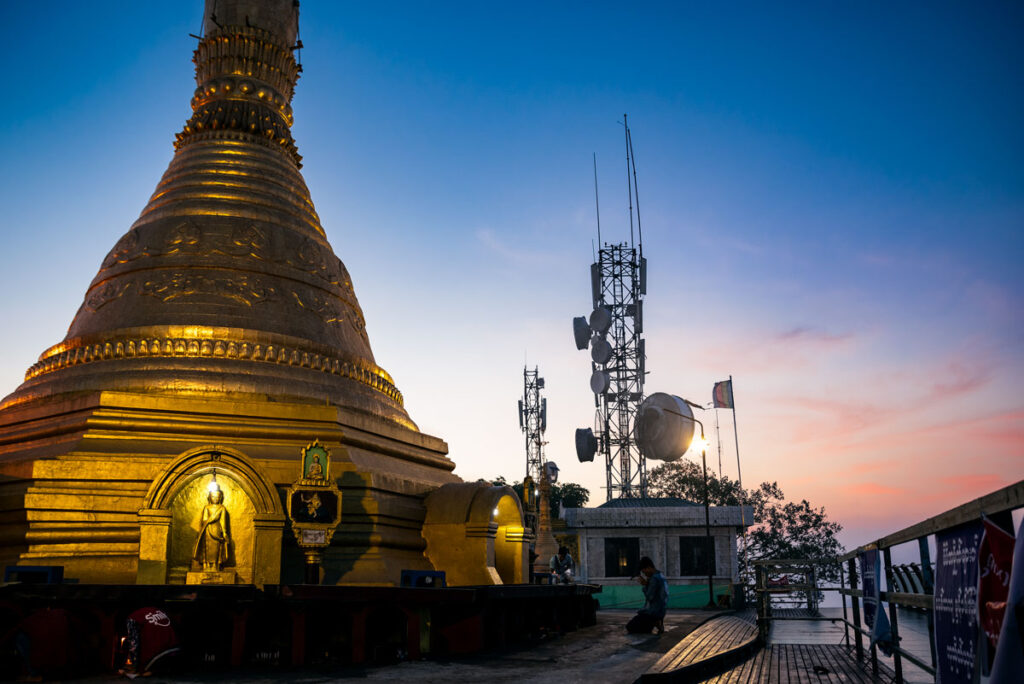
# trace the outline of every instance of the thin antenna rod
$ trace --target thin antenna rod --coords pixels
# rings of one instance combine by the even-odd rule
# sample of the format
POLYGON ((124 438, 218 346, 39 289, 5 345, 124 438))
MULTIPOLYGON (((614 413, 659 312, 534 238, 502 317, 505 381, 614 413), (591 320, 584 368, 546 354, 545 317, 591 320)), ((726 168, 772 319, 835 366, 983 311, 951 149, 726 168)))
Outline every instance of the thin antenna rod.
POLYGON ((595 195, 595 201, 597 222, 598 244, 601 244, 600 215, 598 193, 598 181, 597 176, 596 155, 596 151, 593 155, 594 183, 595 195))
POLYGON ((722 448, 720 434, 720 427, 718 417, 718 409, 715 407, 715 416, 716 438, 718 446, 719 475, 720 480, 722 476, 722 448))
POLYGON ((631 131, 627 127, 627 135, 629 147, 629 152, 632 162, 633 184, 633 191, 636 201, 636 205, 637 227, 639 243, 639 253, 642 258, 642 231, 640 215, 640 210, 638 192, 638 182, 636 176, 635 154, 633 150, 631 135, 631 131))
POLYGON ((635 246, 634 239, 633 208, 633 196, 632 183, 630 175, 630 156, 629 133, 628 123, 626 114, 624 115, 623 123, 625 131, 626 155, 627 184, 628 188, 630 229, 631 241, 631 247, 635 246))
POLYGON ((197 39, 201 40, 205 34, 206 17, 205 10, 205 6, 203 9, 201 22, 198 36, 194 36, 194 34, 190 34, 197 38, 197 39))

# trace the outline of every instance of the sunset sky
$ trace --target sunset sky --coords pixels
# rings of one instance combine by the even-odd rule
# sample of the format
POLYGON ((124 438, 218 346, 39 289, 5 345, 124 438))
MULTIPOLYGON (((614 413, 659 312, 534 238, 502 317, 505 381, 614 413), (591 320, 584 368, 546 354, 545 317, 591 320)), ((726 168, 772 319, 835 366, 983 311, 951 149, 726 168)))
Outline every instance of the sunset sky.
MULTIPOLYGON (((807 498, 844 525, 843 543, 855 546, 1024 477, 1024 6, 1018 3, 707 3, 367 3, 303 0, 300 21, 304 70, 293 104, 304 175, 331 243, 352 274, 377 362, 392 374, 421 430, 445 439, 462 478, 523 477, 526 454, 516 415, 524 362, 547 378, 549 459, 603 503, 604 465, 577 463, 572 431, 593 424, 589 355, 574 348, 570 318, 590 312, 589 268, 596 238, 592 158, 596 152, 604 239, 629 239, 621 115, 630 114, 650 280, 645 307, 648 389, 709 403, 713 382, 734 376, 744 484, 776 479, 790 498, 807 498)), ((0 118, 0 288, 0 396, 13 391, 42 350, 61 340, 105 254, 138 216, 173 154, 172 139, 188 118, 201 1, 0 3, 7 96, 0 118)), ((736 473, 731 412, 720 410, 724 473, 736 473)), ((712 468, 718 469, 713 412, 708 413, 712 468)))

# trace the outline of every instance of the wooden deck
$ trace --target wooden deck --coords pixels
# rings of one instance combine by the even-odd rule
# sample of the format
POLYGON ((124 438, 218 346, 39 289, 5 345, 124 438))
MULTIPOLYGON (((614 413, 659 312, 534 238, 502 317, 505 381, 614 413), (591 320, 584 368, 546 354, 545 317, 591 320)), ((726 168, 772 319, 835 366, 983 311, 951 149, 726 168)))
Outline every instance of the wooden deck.
MULTIPOLYGON (((655 682, 678 682, 716 684, 811 684, 892 682, 895 674, 880 662, 877 674, 872 673, 870 663, 856 661, 851 648, 839 645, 812 643, 774 643, 764 647, 760 641, 752 613, 716 617, 700 626, 683 639, 636 681, 643 684, 655 682)), ((785 611, 792 617, 813 615, 805 610, 785 611)))
POLYGON ((646 673, 638 681, 644 683, 668 681, 698 681, 701 676, 728 666, 729 662, 748 656, 754 652, 758 643, 757 629, 750 615, 736 616, 719 616, 698 627, 667 653, 646 673))
POLYGON ((776 644, 759 650, 756 654, 721 674, 703 679, 678 679, 677 681, 702 682, 706 684, 776 684, 891 683, 895 674, 880 663, 878 674, 872 674, 870 664, 857 662, 846 647, 833 645, 785 644, 776 644))

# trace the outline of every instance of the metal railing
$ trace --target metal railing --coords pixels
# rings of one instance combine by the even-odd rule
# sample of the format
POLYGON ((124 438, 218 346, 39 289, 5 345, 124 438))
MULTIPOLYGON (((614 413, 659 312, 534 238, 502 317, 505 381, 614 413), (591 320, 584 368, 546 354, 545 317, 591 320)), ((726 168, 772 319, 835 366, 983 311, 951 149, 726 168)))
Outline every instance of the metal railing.
POLYGON ((873 672, 878 672, 877 645, 865 649, 864 636, 870 637, 870 631, 861 626, 864 598, 860 583, 856 559, 862 551, 878 548, 882 557, 887 588, 906 586, 895 573, 890 550, 899 545, 916 542, 918 546, 921 592, 880 591, 880 601, 888 604, 888 615, 892 634, 894 682, 903 683, 903 660, 907 660, 934 677, 936 669, 934 626, 934 582, 928 537, 977 520, 983 515, 1006 528, 1012 529, 1011 512, 1024 507, 1024 480, 1016 483, 866 544, 835 558, 808 560, 783 559, 754 561, 757 579, 756 592, 759 630, 763 639, 767 639, 772 622, 780 620, 799 620, 843 622, 849 644, 849 634, 853 632, 855 653, 858 659, 863 659, 868 650, 873 672), (843 618, 835 618, 810 615, 792 615, 776 616, 772 614, 772 597, 793 592, 802 602, 805 594, 810 614, 816 612, 816 601, 810 599, 826 591, 838 591, 842 599, 843 618), (898 607, 914 608, 926 611, 930 649, 930 663, 900 647, 898 607), (818 578, 821 574, 817 568, 839 565, 839 586, 820 586, 818 578), (802 582, 772 585, 772 572, 789 576, 797 575, 803 578, 802 582), (847 597, 850 601, 851 620, 847 608, 847 597))

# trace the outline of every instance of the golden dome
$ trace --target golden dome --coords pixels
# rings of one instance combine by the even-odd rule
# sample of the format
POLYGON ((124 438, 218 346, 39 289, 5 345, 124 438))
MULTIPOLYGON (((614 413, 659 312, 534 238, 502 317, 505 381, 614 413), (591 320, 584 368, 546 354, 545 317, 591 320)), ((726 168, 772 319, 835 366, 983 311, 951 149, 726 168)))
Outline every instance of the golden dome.
POLYGON ((301 174, 301 160, 291 136, 293 90, 301 69, 292 55, 298 6, 290 0, 220 0, 207 3, 208 28, 194 55, 197 86, 192 102, 193 114, 175 141, 176 153, 140 217, 110 251, 88 289, 64 341, 45 351, 27 372, 25 381, 0 407, 76 392, 119 390, 196 395, 254 395, 324 402, 372 414, 415 428, 402 407, 402 398, 389 375, 374 363, 363 316, 346 268, 330 247, 301 174))

